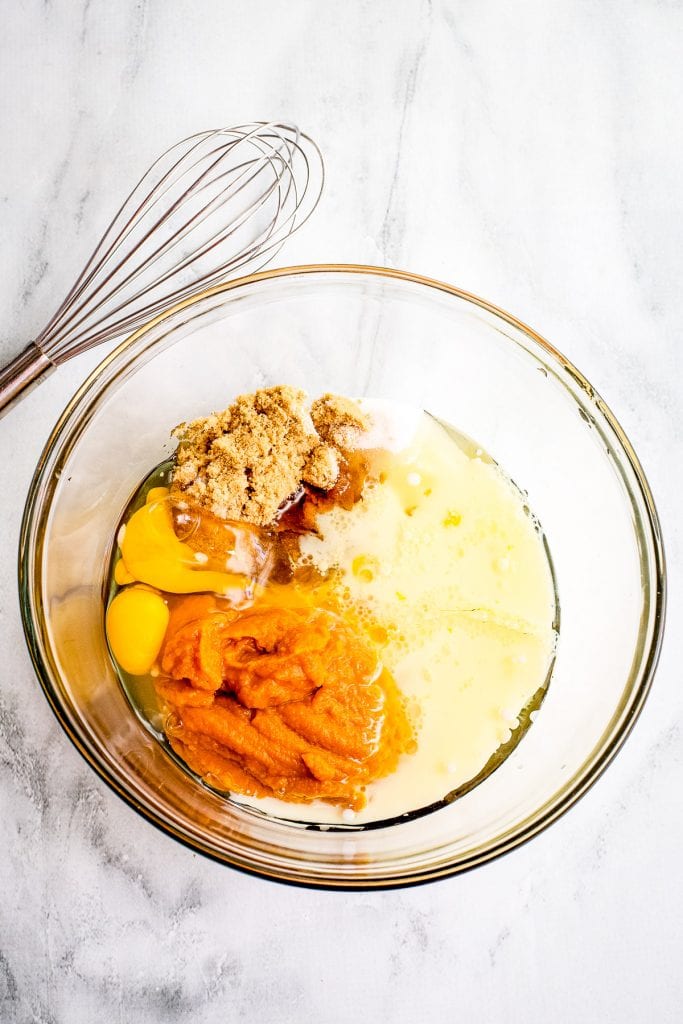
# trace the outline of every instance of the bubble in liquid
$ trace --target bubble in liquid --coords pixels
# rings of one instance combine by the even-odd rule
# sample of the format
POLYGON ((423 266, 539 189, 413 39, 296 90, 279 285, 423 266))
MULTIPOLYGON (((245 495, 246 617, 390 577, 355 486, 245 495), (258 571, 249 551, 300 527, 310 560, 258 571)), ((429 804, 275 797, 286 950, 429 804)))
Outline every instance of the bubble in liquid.
POLYGON ((182 720, 176 712, 170 712, 166 717, 164 724, 164 729, 168 736, 178 735, 182 730, 183 725, 182 720))
POLYGON ((200 516, 198 511, 190 508, 183 502, 183 507, 177 506, 174 509, 174 528, 177 538, 184 542, 188 541, 198 529, 200 522, 200 516))

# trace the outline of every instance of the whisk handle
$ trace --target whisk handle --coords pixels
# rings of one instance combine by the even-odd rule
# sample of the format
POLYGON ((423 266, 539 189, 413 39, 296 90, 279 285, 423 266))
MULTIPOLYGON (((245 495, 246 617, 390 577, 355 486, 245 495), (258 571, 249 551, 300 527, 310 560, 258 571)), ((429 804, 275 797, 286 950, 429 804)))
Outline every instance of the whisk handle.
POLYGON ((0 369, 0 419, 22 397, 39 382, 40 378, 50 370, 54 368, 54 364, 41 350, 37 345, 31 343, 7 365, 0 369))

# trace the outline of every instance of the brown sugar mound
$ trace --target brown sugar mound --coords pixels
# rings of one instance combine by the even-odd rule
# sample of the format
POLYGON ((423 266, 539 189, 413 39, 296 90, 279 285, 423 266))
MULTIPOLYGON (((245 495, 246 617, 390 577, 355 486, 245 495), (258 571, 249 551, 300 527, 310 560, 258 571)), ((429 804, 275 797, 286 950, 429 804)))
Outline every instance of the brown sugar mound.
POLYGON ((331 489, 337 481, 344 449, 354 447, 362 431, 368 428, 368 419, 353 401, 327 394, 309 406, 304 391, 282 385, 240 396, 227 410, 177 426, 172 434, 179 440, 170 494, 177 502, 187 499, 223 519, 241 520, 263 526, 272 525, 284 503, 296 495, 304 484, 326 491, 331 489))
POLYGON ((311 407, 311 417, 318 433, 322 439, 330 444, 346 449, 352 449, 356 447, 360 435, 369 428, 369 419, 361 410, 356 403, 346 397, 333 395, 328 393, 315 401, 311 407))

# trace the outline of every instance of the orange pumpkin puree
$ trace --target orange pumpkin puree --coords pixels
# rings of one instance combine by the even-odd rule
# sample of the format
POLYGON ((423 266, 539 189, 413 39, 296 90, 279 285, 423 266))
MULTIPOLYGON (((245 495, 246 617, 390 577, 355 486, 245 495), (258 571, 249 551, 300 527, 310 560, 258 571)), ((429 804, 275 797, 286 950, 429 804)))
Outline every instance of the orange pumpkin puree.
POLYGON ((179 598, 172 609, 161 658, 161 675, 155 680, 158 694, 167 709, 166 733, 174 750, 191 768, 217 788, 254 797, 273 796, 286 801, 307 802, 319 799, 359 811, 366 803, 364 786, 394 770, 401 755, 416 748, 396 682, 382 666, 373 644, 356 625, 340 614, 319 608, 275 605, 259 601, 246 611, 233 611, 207 594, 179 598))

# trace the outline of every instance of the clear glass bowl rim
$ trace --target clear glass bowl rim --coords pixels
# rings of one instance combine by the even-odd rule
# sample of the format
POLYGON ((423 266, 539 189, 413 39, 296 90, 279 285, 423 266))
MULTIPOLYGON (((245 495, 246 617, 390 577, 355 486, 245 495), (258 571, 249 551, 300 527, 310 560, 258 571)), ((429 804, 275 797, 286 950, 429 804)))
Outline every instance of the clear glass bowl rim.
POLYGON ((666 603, 666 564, 659 520, 651 489, 639 460, 622 426, 588 380, 562 353, 528 325, 488 301, 445 282, 407 271, 360 264, 308 264, 272 269, 237 278, 198 293, 163 311, 120 343, 93 370, 71 398, 51 432, 38 461, 29 489, 22 519, 18 557, 18 575, 21 616, 30 656, 41 686, 60 725, 87 763, 113 791, 148 821, 190 849, 247 873, 301 886, 345 890, 397 888, 423 883, 469 870, 514 849, 546 829, 582 797, 611 763, 633 728, 648 695, 660 655, 664 630, 666 603), (271 873, 220 855, 175 828, 150 807, 142 806, 96 757, 74 727, 62 705, 52 672, 43 654, 39 627, 43 622, 42 601, 34 602, 34 568, 42 548, 34 527, 43 512, 44 496, 41 490, 47 468, 65 433, 78 429, 79 420, 72 424, 73 413, 110 364, 154 327, 179 312, 217 294, 228 293, 248 285, 287 276, 341 274, 363 275, 409 282, 452 295, 502 319, 543 349, 572 379, 604 417, 621 444, 646 511, 646 519, 637 525, 654 574, 652 636, 630 676, 638 678, 629 703, 629 714, 623 718, 620 726, 608 737, 588 768, 577 775, 573 786, 553 795, 526 823, 466 859, 431 872, 393 879, 360 878, 353 881, 307 881, 299 876, 271 873))

